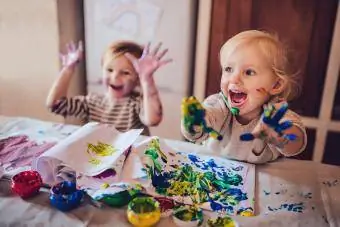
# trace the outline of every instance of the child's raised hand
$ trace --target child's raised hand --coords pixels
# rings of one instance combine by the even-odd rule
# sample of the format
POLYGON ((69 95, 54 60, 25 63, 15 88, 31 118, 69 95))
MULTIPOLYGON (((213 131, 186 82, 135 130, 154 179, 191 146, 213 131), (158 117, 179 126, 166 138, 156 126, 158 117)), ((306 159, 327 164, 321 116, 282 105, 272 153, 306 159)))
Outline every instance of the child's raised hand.
POLYGON ((144 48, 142 56, 138 59, 130 53, 126 53, 125 55, 132 63, 142 82, 147 81, 151 78, 153 74, 158 68, 171 62, 172 60, 173 59, 168 59, 162 60, 162 59, 166 54, 168 52, 168 48, 161 51, 160 50, 162 43, 160 43, 155 47, 153 51, 150 51, 150 44, 149 42, 145 48, 144 48))
POLYGON ((182 101, 181 108, 181 113, 184 126, 185 130, 192 134, 192 135, 196 133, 200 130, 202 130, 207 133, 212 137, 219 140, 222 140, 222 136, 214 130, 206 125, 205 116, 205 110, 201 103, 193 96, 192 96, 188 98, 184 98, 182 101))
POLYGON ((63 68, 64 67, 71 67, 75 65, 80 61, 83 56, 83 46, 82 41, 79 41, 78 46, 76 46, 74 42, 67 43, 66 46, 67 50, 66 54, 60 54, 61 59, 63 68))
POLYGON ((284 103, 280 103, 276 105, 268 105, 264 107, 264 112, 261 120, 255 128, 252 133, 246 133, 241 135, 240 138, 243 141, 250 141, 256 138, 259 138, 266 141, 267 143, 272 144, 280 148, 281 148, 290 141, 294 141, 297 139, 295 134, 285 134, 284 131, 292 127, 293 125, 291 121, 286 121, 279 123, 285 114, 288 108, 288 105, 285 101, 284 103))

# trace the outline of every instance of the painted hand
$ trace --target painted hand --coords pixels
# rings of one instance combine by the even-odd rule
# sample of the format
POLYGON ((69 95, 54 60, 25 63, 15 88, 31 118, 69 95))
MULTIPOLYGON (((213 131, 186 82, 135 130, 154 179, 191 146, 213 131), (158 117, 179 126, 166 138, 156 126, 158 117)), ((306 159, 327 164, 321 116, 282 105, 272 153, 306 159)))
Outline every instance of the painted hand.
POLYGON ((279 108, 277 111, 274 105, 265 106, 263 115, 261 120, 252 133, 246 133, 241 135, 240 138, 243 141, 250 141, 256 138, 259 138, 266 141, 267 143, 272 144, 282 149, 289 141, 295 141, 298 137, 294 134, 285 134, 284 131, 292 127, 293 125, 291 121, 286 121, 279 123, 285 114, 288 109, 288 105, 286 102, 282 104, 279 104, 279 108))
POLYGON ((65 67, 71 67, 75 65, 82 59, 83 55, 83 46, 82 41, 79 41, 77 48, 73 41, 71 42, 66 44, 67 50, 66 54, 60 54, 60 57, 62 62, 62 66, 65 67))
POLYGON ((185 98, 182 100, 181 111, 182 118, 184 123, 184 127, 186 131, 187 131, 191 134, 195 134, 197 132, 197 128, 202 128, 203 131, 207 133, 212 137, 219 140, 222 140, 222 136, 217 132, 211 128, 206 126, 205 115, 205 110, 201 104, 195 97, 192 96, 188 98, 185 98))
POLYGON ((138 59, 130 53, 126 53, 125 56, 130 60, 139 76, 141 80, 141 82, 145 82, 149 81, 152 77, 153 73, 159 68, 164 65, 171 62, 172 60, 173 59, 168 59, 162 60, 162 59, 166 54, 168 51, 168 49, 165 49, 159 52, 159 51, 161 47, 162 43, 160 43, 155 47, 153 51, 150 51, 150 44, 149 42, 145 48, 144 48, 142 56, 138 59))

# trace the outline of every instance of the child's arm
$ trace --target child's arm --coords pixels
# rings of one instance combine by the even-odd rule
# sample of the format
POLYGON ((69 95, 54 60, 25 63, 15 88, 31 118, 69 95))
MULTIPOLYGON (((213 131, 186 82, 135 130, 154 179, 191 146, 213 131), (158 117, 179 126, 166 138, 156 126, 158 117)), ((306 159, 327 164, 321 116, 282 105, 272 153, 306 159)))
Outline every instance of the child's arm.
POLYGON ((153 75, 156 70, 166 64, 172 61, 171 59, 162 60, 166 53, 167 53, 168 49, 158 52, 161 46, 160 42, 154 50, 150 52, 150 43, 144 48, 142 57, 140 59, 136 59, 133 55, 127 53, 125 55, 132 63, 135 69, 139 76, 142 90, 143 96, 142 106, 140 114, 141 121, 148 126, 154 126, 158 125, 161 121, 163 116, 162 111, 162 106, 157 88, 154 81, 153 75))
POLYGON ((50 111, 56 114, 64 116, 72 116, 76 117, 83 118, 87 117, 88 111, 87 98, 84 96, 78 96, 67 98, 67 92, 70 82, 75 70, 76 64, 81 60, 83 53, 83 49, 82 44, 83 43, 79 42, 77 49, 74 43, 67 44, 67 52, 65 55, 61 55, 62 64, 62 68, 60 72, 58 77, 52 86, 50 90, 46 101, 46 105, 50 111))
POLYGON ((47 97, 46 104, 49 109, 53 108, 54 105, 61 99, 66 97, 67 96, 67 92, 72 76, 74 73, 75 68, 77 64, 81 58, 83 53, 83 49, 82 44, 80 41, 77 50, 74 44, 75 43, 68 44, 67 47, 67 54, 63 55, 61 55, 62 63, 62 68, 57 79, 52 86, 47 97))

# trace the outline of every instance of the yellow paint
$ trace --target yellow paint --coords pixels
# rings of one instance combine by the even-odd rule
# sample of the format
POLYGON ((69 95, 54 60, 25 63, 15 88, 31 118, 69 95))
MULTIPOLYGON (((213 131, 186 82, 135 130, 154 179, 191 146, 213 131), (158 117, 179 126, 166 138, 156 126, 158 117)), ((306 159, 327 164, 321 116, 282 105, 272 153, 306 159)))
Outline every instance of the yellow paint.
POLYGON ((96 155, 101 156, 109 156, 113 154, 118 149, 116 149, 112 146, 111 145, 100 142, 98 142, 97 145, 94 145, 90 143, 88 144, 88 148, 87 152, 90 153, 90 151, 96 155))
POLYGON ((253 212, 248 210, 247 210, 240 212, 240 215, 243 216, 248 217, 255 216, 253 212))
POLYGON ((98 165, 102 162, 98 159, 94 158, 90 158, 89 163, 93 164, 94 165, 98 165))
POLYGON ((107 183, 103 183, 101 186, 102 189, 105 189, 109 187, 110 185, 107 183))
POLYGON ((129 221, 133 226, 140 227, 147 227, 155 225, 160 219, 161 213, 159 208, 154 211, 146 213, 138 214, 137 215, 134 211, 130 210, 127 211, 127 216, 129 221))

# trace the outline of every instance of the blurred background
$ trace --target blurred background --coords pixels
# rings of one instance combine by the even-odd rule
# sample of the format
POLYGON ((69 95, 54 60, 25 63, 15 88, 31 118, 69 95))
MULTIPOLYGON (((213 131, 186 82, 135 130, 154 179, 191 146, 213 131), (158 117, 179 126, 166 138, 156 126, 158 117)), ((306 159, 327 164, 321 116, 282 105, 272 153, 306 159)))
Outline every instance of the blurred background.
MULTIPOLYGON (((160 92, 164 108, 164 120, 158 127, 152 128, 152 134, 171 139, 182 139, 180 132, 180 104, 183 97, 194 95, 201 100, 208 95, 215 93, 219 90, 220 72, 218 53, 221 46, 227 39, 241 31, 251 29, 262 29, 277 33, 294 51, 295 66, 301 71, 302 92, 299 98, 290 103, 292 109, 301 115, 308 132, 308 145, 306 151, 297 158, 332 164, 340 165, 340 83, 339 76, 340 54, 340 9, 339 0, 159 0, 0 0, 0 115, 9 116, 22 116, 54 122, 64 122, 63 118, 50 114, 45 107, 45 100, 49 89, 58 74, 60 68, 59 53, 63 51, 66 43, 71 41, 84 40, 86 57, 77 70, 69 90, 69 95, 83 94, 94 91, 102 92, 100 65, 101 55, 108 44, 118 39, 128 39, 144 44, 149 41, 156 43, 160 41, 169 49, 169 55, 175 61, 160 70, 155 76, 160 92)), ((68 119, 66 123, 79 124, 76 119, 68 119)))

